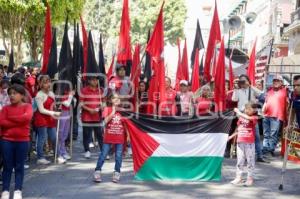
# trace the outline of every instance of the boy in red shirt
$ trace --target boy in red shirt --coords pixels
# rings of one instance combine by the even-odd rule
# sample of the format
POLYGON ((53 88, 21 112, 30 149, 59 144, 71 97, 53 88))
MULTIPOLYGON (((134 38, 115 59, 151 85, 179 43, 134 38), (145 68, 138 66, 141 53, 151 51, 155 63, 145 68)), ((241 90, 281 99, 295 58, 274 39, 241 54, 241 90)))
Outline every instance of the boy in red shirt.
POLYGON ((14 168, 15 178, 15 185, 14 198, 22 198, 22 189, 24 174, 24 165, 27 153, 29 149, 30 131, 30 125, 33 113, 31 104, 24 103, 24 99, 26 94, 25 88, 21 85, 15 84, 8 89, 9 96, 11 105, 4 106, 0 114, 1 142, 1 148, 4 168, 2 173, 3 179, 3 191, 1 197, 3 199, 9 199, 10 195, 9 190, 11 178, 12 173, 14 168))
POLYGON ((102 93, 98 86, 98 84, 99 80, 95 77, 88 77, 88 86, 82 88, 80 95, 80 104, 82 109, 81 118, 83 125, 83 144, 85 152, 84 156, 88 159, 91 155, 90 153, 90 149, 89 145, 92 141, 92 134, 94 130, 94 132, 97 138, 100 149, 102 148, 102 144, 103 140, 102 135, 102 130, 100 126, 101 116, 100 118, 101 112, 101 97, 102 93))
POLYGON ((118 94, 112 94, 108 96, 108 107, 105 107, 102 116, 104 118, 104 123, 105 127, 103 145, 102 150, 99 156, 95 170, 94 177, 94 182, 101 182, 101 170, 105 159, 109 152, 111 145, 115 145, 115 170, 113 174, 113 182, 117 183, 120 179, 120 170, 122 162, 122 157, 123 145, 125 141, 125 128, 121 114, 116 110, 120 104, 120 100, 118 94))
POLYGON ((239 109, 235 108, 234 110, 239 118, 238 123, 237 122, 238 127, 236 133, 230 136, 228 140, 230 140, 237 135, 237 167, 236 178, 230 183, 235 184, 242 184, 243 180, 242 179, 242 175, 245 163, 247 160, 247 170, 248 176, 245 185, 250 187, 253 183, 253 173, 255 165, 255 128, 257 121, 256 111, 256 107, 251 103, 247 103, 245 106, 245 110, 243 114, 239 109))

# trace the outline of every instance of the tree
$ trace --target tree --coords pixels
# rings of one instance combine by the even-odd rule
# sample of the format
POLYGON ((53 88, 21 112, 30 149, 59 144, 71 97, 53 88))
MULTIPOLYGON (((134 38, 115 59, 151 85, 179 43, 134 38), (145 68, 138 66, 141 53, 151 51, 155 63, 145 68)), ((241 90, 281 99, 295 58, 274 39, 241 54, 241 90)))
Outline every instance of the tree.
MULTIPOLYGON (((28 42, 31 56, 34 61, 37 61, 38 55, 41 50, 42 41, 44 29, 44 22, 46 7, 46 0, 0 0, 0 30, 4 46, 7 54, 8 54, 9 50, 9 45, 16 49, 16 66, 22 62, 22 57, 23 51, 22 45, 24 42, 28 42)), ((52 24, 57 25, 64 21, 66 16, 69 16, 70 19, 77 19, 82 11, 84 0, 59 0, 61 1, 53 0, 48 0, 51 7, 52 15, 52 24)))
MULTIPOLYGON (((86 2, 84 10, 86 11, 85 20, 89 29, 100 31, 103 35, 105 45, 109 37, 117 39, 119 33, 122 4, 122 0, 91 0, 86 2)), ((145 44, 147 40, 147 34, 149 29, 152 29, 158 14, 162 0, 129 0, 131 27, 131 43, 136 43, 145 44)), ((183 29, 187 11, 184 0, 169 0, 165 2, 164 14, 165 38, 167 43, 174 44, 176 43, 176 39, 184 36, 183 29)))

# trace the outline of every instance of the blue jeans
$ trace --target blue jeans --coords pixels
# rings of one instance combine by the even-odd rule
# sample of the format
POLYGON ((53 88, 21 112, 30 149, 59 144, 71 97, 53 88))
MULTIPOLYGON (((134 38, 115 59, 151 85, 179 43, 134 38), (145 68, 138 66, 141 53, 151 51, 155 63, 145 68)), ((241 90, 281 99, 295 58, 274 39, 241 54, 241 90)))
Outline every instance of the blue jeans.
POLYGON ((259 125, 257 122, 255 130, 255 147, 256 157, 258 158, 262 158, 262 152, 260 140, 260 136, 259 125))
POLYGON ((111 145, 115 145, 115 168, 114 168, 116 172, 120 172, 120 169, 122 164, 122 160, 123 144, 105 144, 104 142, 102 149, 102 150, 99 155, 99 156, 95 170, 100 170, 100 172, 104 163, 105 159, 109 152, 111 147, 111 145))
POLYGON ((281 121, 276 118, 270 117, 265 117, 263 120, 263 132, 264 136, 263 145, 263 153, 272 152, 274 152, 279 139, 278 136, 279 136, 280 122, 281 121))
POLYGON ((15 171, 15 190, 22 190, 23 181, 24 177, 24 163, 28 153, 29 147, 29 142, 15 142, 2 140, 1 143, 1 147, 3 159, 3 169, 2 173, 3 183, 3 188, 2 186, 3 191, 9 191, 12 172, 14 168, 15 171))
POLYGON ((53 151, 55 151, 56 137, 56 130, 55 128, 39 127, 37 129, 37 158, 40 159, 45 158, 44 155, 44 146, 46 142, 48 137, 52 143, 53 151))

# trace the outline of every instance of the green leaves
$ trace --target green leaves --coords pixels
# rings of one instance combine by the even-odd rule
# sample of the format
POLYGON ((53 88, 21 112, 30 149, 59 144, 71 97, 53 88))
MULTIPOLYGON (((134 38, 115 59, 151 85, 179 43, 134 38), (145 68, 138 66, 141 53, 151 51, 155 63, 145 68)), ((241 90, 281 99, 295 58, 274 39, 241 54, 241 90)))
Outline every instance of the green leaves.
MULTIPOLYGON (((85 7, 85 20, 89 29, 94 29, 98 30, 103 34, 105 38, 117 38, 119 34, 122 6, 122 0, 91 0, 86 2, 85 7)), ((131 25, 131 37, 132 43, 136 43, 145 44, 147 40, 147 35, 149 28, 151 31, 157 18, 162 1, 160 0, 131 0, 129 2, 131 25)), ((184 0, 167 0, 165 3, 164 14, 165 24, 165 34, 166 42, 173 44, 175 44, 178 37, 184 37, 183 29, 187 11, 184 0)))

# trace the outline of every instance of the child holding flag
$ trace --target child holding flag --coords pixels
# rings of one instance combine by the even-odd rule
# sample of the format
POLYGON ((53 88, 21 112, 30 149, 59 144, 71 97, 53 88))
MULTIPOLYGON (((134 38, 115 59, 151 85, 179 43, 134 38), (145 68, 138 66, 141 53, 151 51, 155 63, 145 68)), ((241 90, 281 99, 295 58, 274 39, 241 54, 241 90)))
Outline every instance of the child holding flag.
POLYGON ((256 115, 256 109, 255 104, 251 103, 247 103, 243 114, 239 109, 235 108, 234 110, 239 118, 238 123, 237 122, 238 127, 236 133, 235 133, 229 137, 229 140, 237 135, 237 167, 236 178, 230 183, 237 185, 243 183, 242 177, 244 164, 247 160, 247 174, 248 172, 247 180, 245 184, 247 186, 252 186, 254 181, 253 178, 253 173, 255 165, 255 128, 257 121, 258 117, 256 115))
POLYGON ((104 108, 102 116, 104 118, 104 135, 103 146, 100 154, 98 159, 94 174, 94 182, 102 182, 101 175, 101 170, 105 159, 109 152, 111 145, 115 145, 115 170, 113 174, 112 182, 118 183, 120 179, 120 170, 122 162, 122 157, 123 145, 125 141, 125 128, 121 114, 117 110, 118 106, 120 106, 120 100, 118 94, 110 94, 108 97, 108 106, 104 108))
POLYGON ((10 195, 9 190, 11 178, 14 168, 15 178, 15 184, 14 199, 22 199, 22 189, 24 174, 24 165, 27 154, 29 149, 30 133, 30 125, 33 113, 31 104, 24 103, 26 92, 25 88, 21 85, 15 84, 8 89, 9 98, 10 98, 11 105, 4 106, 0 114, 1 142, 1 148, 4 168, 2 173, 3 179, 3 191, 1 195, 1 199, 9 199, 10 195))

